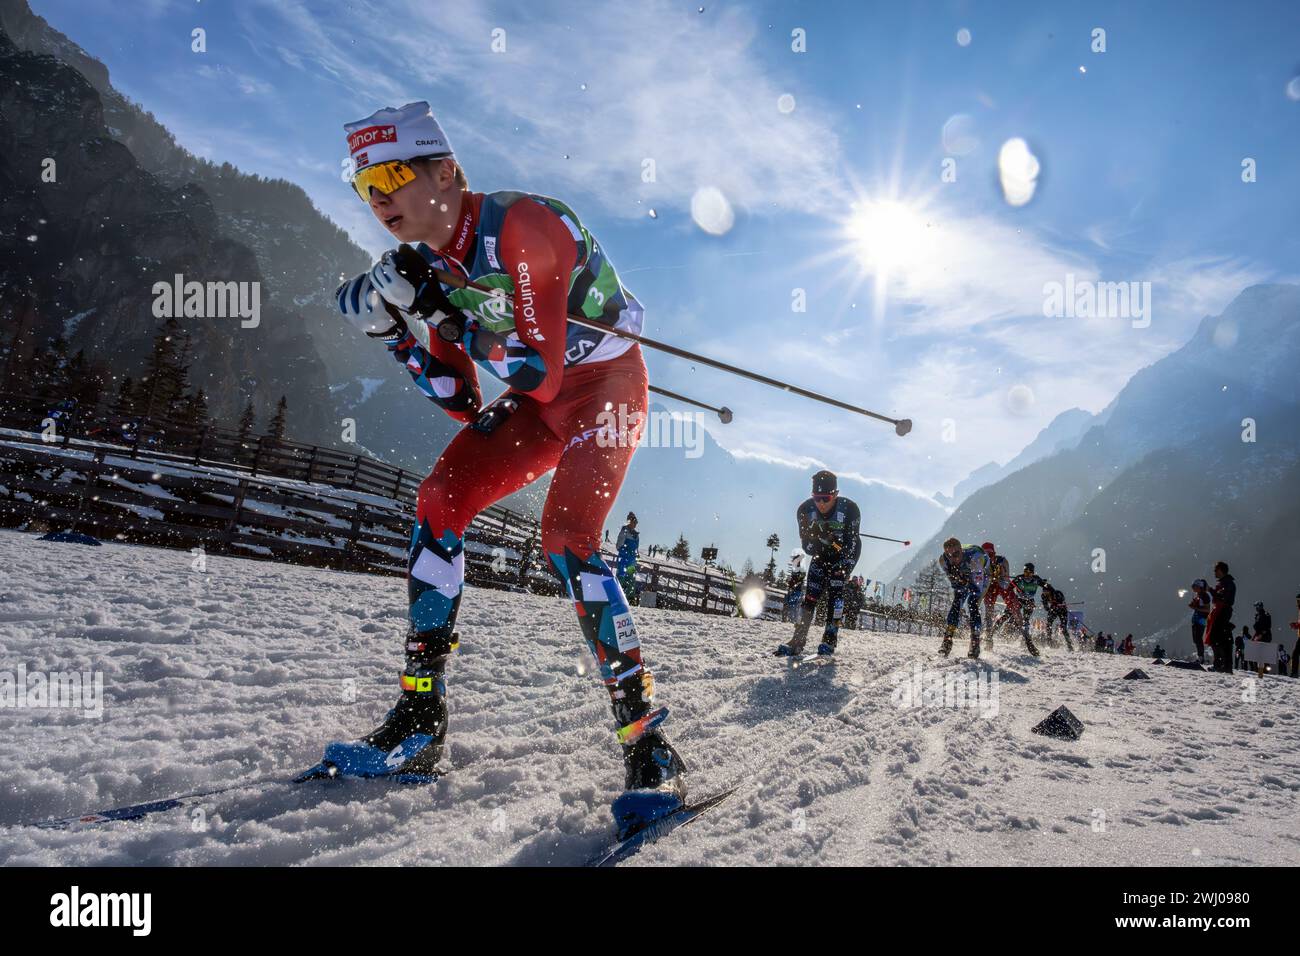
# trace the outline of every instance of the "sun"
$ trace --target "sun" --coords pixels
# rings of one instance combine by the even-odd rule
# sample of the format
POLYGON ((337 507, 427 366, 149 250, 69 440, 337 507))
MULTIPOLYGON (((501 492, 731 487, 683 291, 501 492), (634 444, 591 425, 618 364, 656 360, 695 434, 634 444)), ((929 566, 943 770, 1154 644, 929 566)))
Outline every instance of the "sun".
POLYGON ((865 271, 887 282, 889 274, 909 271, 927 260, 930 251, 929 230, 922 216, 914 207, 894 199, 862 200, 855 203, 844 227, 857 261, 865 271))

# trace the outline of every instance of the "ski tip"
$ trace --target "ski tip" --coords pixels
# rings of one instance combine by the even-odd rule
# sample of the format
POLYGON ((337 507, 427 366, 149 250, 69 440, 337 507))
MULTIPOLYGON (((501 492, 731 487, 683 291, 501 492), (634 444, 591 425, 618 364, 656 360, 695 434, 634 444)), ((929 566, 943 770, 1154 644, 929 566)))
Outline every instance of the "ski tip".
POLYGON ((301 783, 318 779, 332 779, 338 776, 338 768, 331 763, 324 761, 293 777, 293 783, 301 783))
POLYGON ((636 854, 644 846, 658 841, 670 833, 687 825, 737 792, 739 785, 734 785, 724 790, 719 791, 692 803, 686 803, 669 813, 649 823, 643 828, 624 838, 616 840, 614 844, 598 855, 588 860, 587 867, 612 867, 636 854))

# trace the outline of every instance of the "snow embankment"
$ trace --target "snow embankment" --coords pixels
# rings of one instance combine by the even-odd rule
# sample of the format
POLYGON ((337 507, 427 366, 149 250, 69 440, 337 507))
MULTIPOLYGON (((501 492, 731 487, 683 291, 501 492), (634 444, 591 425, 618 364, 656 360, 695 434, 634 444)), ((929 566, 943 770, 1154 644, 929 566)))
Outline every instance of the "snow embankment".
MULTIPOLYGON (((636 864, 1157 864, 1300 862, 1294 817, 1300 778, 1297 683, 1273 676, 1261 681, 1149 665, 1140 659, 1049 650, 1042 661, 1031 660, 1005 639, 978 669, 957 661, 934 668, 935 638, 845 631, 836 664, 792 669, 769 655, 788 625, 641 609, 636 618, 670 718, 666 728, 689 765, 698 795, 738 782, 740 791, 718 810, 633 859, 636 864), (901 688, 920 677, 980 675, 986 695, 977 709, 905 701, 901 688), (1030 728, 1061 703, 1082 719, 1086 733, 1074 743, 1033 735, 1030 728), (1136 665, 1152 674, 1149 682, 1120 679, 1136 665)), ((0 531, 0 697, 6 673, 93 672, 103 676, 102 716, 85 717, 70 709, 0 708, 0 824, 12 824, 151 799, 306 767, 329 739, 354 737, 374 726, 394 699, 406 599, 401 580, 211 556, 199 572, 190 553, 134 546, 54 544, 0 531)), ((450 664, 450 775, 428 789, 349 782, 219 796, 201 809, 66 831, 0 828, 0 864, 576 864, 610 838, 608 806, 623 778, 604 692, 591 675, 572 609, 561 600, 471 588, 461 604, 461 652, 450 664)))

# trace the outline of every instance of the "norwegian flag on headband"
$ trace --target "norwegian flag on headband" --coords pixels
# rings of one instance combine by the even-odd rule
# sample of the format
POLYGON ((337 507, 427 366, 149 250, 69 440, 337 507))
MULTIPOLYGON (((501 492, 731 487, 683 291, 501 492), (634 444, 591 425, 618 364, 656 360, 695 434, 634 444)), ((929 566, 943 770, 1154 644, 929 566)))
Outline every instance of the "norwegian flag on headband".
POLYGON ((417 101, 398 108, 383 108, 363 119, 345 125, 349 151, 356 167, 423 156, 450 156, 453 152, 440 126, 432 114, 430 105, 425 101, 417 101))

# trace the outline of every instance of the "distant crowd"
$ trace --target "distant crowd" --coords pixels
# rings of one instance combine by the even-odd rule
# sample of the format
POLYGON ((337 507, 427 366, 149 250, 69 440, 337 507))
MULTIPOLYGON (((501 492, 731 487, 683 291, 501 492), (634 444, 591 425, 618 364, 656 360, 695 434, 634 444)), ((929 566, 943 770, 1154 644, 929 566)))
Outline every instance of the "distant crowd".
MULTIPOLYGON (((1189 606, 1192 611, 1191 630, 1199 662, 1204 665, 1207 645, 1213 656, 1212 670, 1231 674, 1236 669, 1266 673, 1275 672, 1270 657, 1276 660, 1276 673, 1293 677, 1300 676, 1300 654, 1288 653, 1286 642, 1279 641, 1275 652, 1271 647, 1264 653, 1250 653, 1250 657, 1262 657, 1263 661, 1249 661, 1247 653, 1248 644, 1274 644, 1272 617, 1262 602, 1255 602, 1253 627, 1243 624, 1240 633, 1236 633, 1232 618, 1238 587, 1226 562, 1218 562, 1213 569, 1215 583, 1212 588, 1204 578, 1193 581, 1189 606)), ((1300 617, 1300 594, 1296 594, 1297 613, 1300 617)), ((1292 630, 1300 629, 1299 620, 1289 625, 1292 630)))

